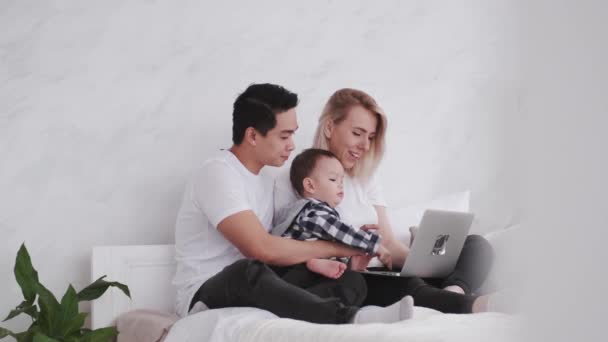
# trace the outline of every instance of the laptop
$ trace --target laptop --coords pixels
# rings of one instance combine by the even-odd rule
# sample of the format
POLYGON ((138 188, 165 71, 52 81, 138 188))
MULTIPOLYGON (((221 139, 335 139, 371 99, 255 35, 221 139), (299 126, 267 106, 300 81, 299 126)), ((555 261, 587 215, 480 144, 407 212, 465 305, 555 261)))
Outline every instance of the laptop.
POLYGON ((389 271, 376 271, 371 268, 361 273, 389 276, 406 277, 415 276, 425 278, 440 278, 445 277, 453 271, 457 262, 474 218, 473 213, 429 209, 425 211, 405 262, 401 272, 389 271))

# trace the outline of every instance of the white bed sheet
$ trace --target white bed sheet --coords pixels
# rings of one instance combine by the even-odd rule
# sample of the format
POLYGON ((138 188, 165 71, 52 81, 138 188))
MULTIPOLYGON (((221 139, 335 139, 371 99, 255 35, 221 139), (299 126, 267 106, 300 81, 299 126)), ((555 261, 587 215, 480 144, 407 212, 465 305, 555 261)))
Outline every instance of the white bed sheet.
MULTIPOLYGON (((452 314, 443 314, 434 310, 415 306, 413 319, 393 324, 343 325, 322 325, 287 319, 280 319, 270 312, 253 308, 228 308, 204 311, 179 320, 172 328, 165 342, 185 342, 189 341, 232 342, 240 341, 263 342, 282 341, 297 342, 346 341, 350 342, 367 341, 405 341, 409 342, 422 341, 469 342, 480 341, 523 341, 522 320, 520 316, 497 313, 467 314, 458 315, 452 314)), ((521 238, 522 230, 513 228, 494 233, 487 237, 494 247, 496 252, 495 264, 491 273, 489 285, 483 286, 491 292, 501 284, 507 284, 517 278, 517 270, 522 260, 512 261, 505 252, 517 243, 516 238, 521 238)))
POLYGON ((200 342, 204 341, 215 342, 267 342, 280 341, 299 342, 342 341, 347 342, 370 341, 438 341, 461 342, 484 341, 520 341, 522 337, 520 317, 498 313, 467 314, 463 315, 442 314, 434 310, 419 307, 415 307, 413 319, 392 324, 338 325, 323 325, 287 319, 281 319, 269 312, 253 308, 230 308, 204 311, 187 317, 175 323, 164 342, 200 342))

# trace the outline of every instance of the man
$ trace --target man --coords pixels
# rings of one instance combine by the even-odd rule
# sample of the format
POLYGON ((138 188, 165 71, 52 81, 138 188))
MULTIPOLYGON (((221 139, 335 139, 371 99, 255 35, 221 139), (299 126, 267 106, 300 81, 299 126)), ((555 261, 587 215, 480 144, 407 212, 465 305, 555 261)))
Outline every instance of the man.
POLYGON ((177 314, 182 317, 199 309, 244 306, 262 308, 282 317, 321 323, 347 323, 353 321, 366 294, 365 282, 359 273, 348 271, 339 280, 320 277, 312 283, 291 284, 281 277, 286 266, 302 263, 313 258, 359 255, 360 252, 341 245, 325 241, 299 241, 273 236, 267 232, 271 229, 273 210, 273 180, 261 170, 266 166, 282 166, 294 149, 293 136, 298 127, 295 109, 298 102, 297 95, 280 86, 271 84, 253 84, 236 98, 233 110, 233 147, 204 162, 187 186, 176 224, 176 252, 177 268, 173 283, 177 286, 177 314))

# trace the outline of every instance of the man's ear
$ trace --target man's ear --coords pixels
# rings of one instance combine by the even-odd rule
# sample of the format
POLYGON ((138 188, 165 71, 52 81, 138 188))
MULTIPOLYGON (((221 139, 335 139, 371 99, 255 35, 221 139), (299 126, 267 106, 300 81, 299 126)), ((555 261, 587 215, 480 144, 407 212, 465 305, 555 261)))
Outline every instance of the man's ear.
POLYGON ((255 146, 256 146, 257 132, 253 127, 248 127, 245 132, 244 140, 248 142, 250 145, 255 146))
POLYGON ((307 177, 303 179, 303 187, 304 191, 309 193, 314 194, 315 190, 315 186, 314 182, 311 177, 307 177))
POLYGON ((327 120, 324 126, 324 134, 327 139, 330 139, 334 128, 334 124, 332 120, 327 120))

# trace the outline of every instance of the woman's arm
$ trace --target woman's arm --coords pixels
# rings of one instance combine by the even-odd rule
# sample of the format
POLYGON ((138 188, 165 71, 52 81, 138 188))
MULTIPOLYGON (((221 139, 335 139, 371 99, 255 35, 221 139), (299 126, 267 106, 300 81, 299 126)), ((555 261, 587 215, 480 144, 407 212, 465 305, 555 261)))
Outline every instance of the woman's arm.
POLYGON ((386 211, 386 207, 382 206, 374 205, 378 218, 378 230, 383 239, 383 245, 391 252, 393 268, 402 268, 409 253, 409 248, 402 242, 396 238, 389 221, 386 211))

